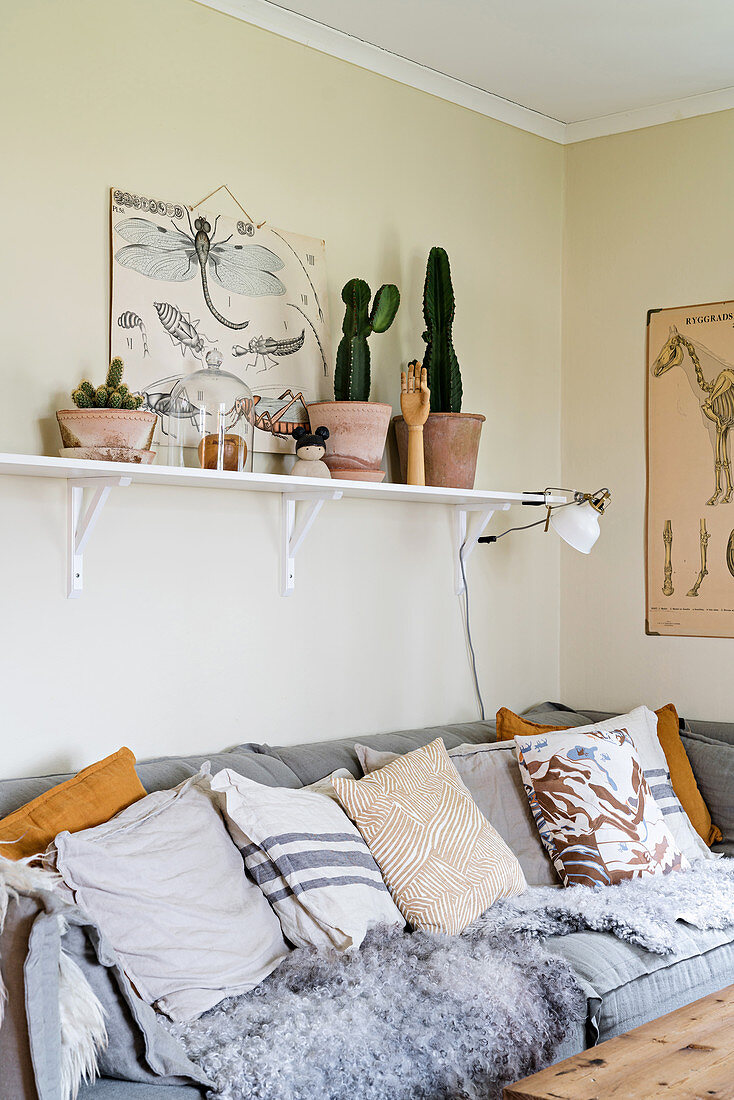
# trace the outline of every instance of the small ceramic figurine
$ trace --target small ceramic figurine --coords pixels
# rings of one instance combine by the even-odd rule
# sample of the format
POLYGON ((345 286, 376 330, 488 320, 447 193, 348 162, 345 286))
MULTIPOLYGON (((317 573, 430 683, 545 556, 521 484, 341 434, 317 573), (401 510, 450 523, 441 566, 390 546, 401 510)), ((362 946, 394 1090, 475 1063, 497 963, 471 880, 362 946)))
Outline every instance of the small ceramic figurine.
POLYGON ((299 425, 292 430, 292 435, 296 441, 296 460, 291 472, 292 476, 327 478, 331 477, 329 469, 323 460, 326 449, 325 442, 329 435, 327 427, 318 427, 312 435, 303 425, 299 425))

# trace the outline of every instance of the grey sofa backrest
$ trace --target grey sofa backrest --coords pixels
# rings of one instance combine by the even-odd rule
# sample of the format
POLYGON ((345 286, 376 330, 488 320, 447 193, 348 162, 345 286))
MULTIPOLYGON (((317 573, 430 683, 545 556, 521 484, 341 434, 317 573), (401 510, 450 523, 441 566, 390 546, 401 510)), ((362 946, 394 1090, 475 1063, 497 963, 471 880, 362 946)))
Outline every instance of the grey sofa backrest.
MULTIPOLYGON (((286 764, 276 758, 262 755, 257 750, 261 747, 244 744, 230 750, 185 757, 172 756, 156 758, 137 763, 136 770, 143 786, 148 793, 172 788, 197 772, 205 761, 211 761, 212 773, 229 767, 248 778, 266 785, 296 788, 301 786, 301 782, 286 764)), ((72 777, 73 773, 0 781, 0 819, 46 791, 72 777)))
MULTIPOLYGON (((244 743, 229 750, 183 757, 173 756, 156 758, 138 763, 136 770, 147 792, 170 789, 196 772, 204 761, 211 760, 212 772, 228 768, 265 785, 295 788, 316 781, 337 768, 345 768, 358 778, 362 775, 353 746, 358 741, 378 749, 404 753, 428 743, 440 736, 449 749, 463 743, 487 743, 496 740, 496 723, 488 720, 445 725, 290 746, 271 746, 264 744, 244 743)), ((72 776, 65 774, 0 781, 0 818, 56 785, 72 776)), ((525 716, 540 724, 577 725, 612 717, 614 712, 586 711, 582 713, 558 703, 545 702, 527 710, 525 716)), ((702 735, 734 745, 734 723, 684 722, 684 727, 702 735)))
MULTIPOLYGON (((711 739, 734 745, 734 723, 722 722, 711 722, 681 718, 681 732, 690 731, 711 739)), ((615 716, 616 712, 586 711, 591 722, 600 721, 615 716)))
POLYGON ((496 726, 494 721, 478 721, 474 722, 439 726, 290 746, 253 746, 257 752, 268 755, 284 763, 299 779, 303 785, 312 783, 339 768, 345 768, 358 778, 363 775, 353 748, 356 741, 377 749, 399 753, 407 753, 441 737, 448 749, 463 743, 484 743, 496 740, 496 726))

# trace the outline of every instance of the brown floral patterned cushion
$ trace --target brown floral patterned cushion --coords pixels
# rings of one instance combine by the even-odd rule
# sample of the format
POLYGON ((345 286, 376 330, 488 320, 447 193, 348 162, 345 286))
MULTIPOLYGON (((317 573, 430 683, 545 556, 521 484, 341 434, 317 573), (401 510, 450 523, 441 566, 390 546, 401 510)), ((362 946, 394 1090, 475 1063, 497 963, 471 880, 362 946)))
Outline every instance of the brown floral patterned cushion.
POLYGON ((526 792, 544 843, 565 885, 607 885, 649 874, 664 874, 691 866, 677 846, 646 781, 633 739, 625 728, 614 730, 573 731, 516 737, 516 750, 526 792))

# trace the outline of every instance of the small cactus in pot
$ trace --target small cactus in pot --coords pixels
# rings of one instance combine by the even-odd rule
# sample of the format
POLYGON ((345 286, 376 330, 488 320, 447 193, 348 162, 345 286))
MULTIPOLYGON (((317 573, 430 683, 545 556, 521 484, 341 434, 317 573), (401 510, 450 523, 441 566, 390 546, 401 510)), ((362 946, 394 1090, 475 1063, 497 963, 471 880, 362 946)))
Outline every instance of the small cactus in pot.
POLYGON ((396 285, 386 284, 380 287, 373 299, 369 285, 363 279, 353 278, 346 283, 342 291, 345 313, 342 329, 343 335, 337 350, 334 380, 335 401, 314 403, 307 406, 312 424, 324 425, 329 431, 325 461, 333 478, 380 482, 385 476, 381 465, 392 409, 390 405, 369 401, 371 385, 371 355, 368 340, 373 333, 385 333, 393 322, 400 304, 400 295, 396 285))
POLYGON ((116 357, 111 361, 106 378, 105 383, 96 388, 86 379, 81 381, 79 385, 71 394, 72 399, 77 407, 81 409, 102 408, 137 410, 142 406, 144 398, 142 394, 131 394, 126 384, 122 382, 124 368, 123 359, 116 357))
POLYGON ((115 356, 110 363, 104 383, 96 387, 87 379, 82 380, 71 395, 76 408, 56 412, 63 444, 62 456, 119 461, 150 462, 155 455, 150 449, 157 419, 155 414, 141 408, 145 399, 142 394, 133 394, 123 380, 124 365, 121 358, 115 356))

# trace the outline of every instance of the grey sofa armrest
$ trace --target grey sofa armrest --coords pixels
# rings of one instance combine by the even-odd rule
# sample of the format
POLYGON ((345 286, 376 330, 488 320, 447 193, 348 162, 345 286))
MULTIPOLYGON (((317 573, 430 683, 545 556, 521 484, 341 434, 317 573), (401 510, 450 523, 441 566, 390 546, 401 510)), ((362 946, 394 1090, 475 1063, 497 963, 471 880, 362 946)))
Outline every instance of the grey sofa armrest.
POLYGON ((683 732, 681 737, 700 791, 709 810, 713 822, 721 830, 723 839, 712 847, 712 851, 734 857, 734 745, 692 732, 683 732))
POLYGON ((82 910, 61 900, 56 894, 45 892, 35 897, 11 899, 0 943, 0 965, 8 993, 6 1014, 0 1029, 0 1098, 7 1100, 60 1100, 61 1027, 59 1011, 59 958, 61 950, 75 962, 104 1009, 109 1042, 97 1058, 102 1076, 153 1086, 189 1086, 196 1096, 195 1085, 210 1085, 206 1075, 188 1059, 181 1044, 162 1025, 155 1011, 137 995, 111 947, 82 910), (63 916, 64 935, 60 930, 59 916, 63 916))
POLYGON ((5 1010, 0 1028, 0 1070, 3 1096, 21 1100, 38 1100, 25 1009, 24 984, 24 965, 28 951, 29 936, 38 911, 37 904, 31 898, 10 899, 0 943, 0 971, 6 992, 5 1010))

